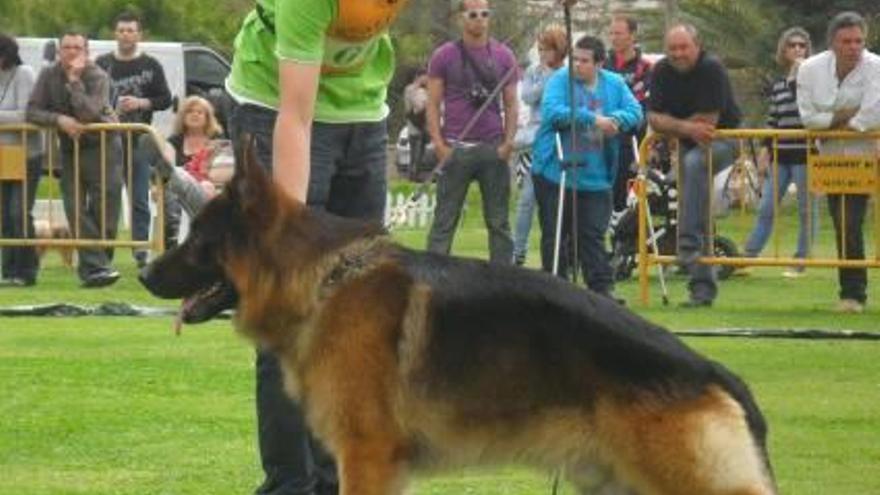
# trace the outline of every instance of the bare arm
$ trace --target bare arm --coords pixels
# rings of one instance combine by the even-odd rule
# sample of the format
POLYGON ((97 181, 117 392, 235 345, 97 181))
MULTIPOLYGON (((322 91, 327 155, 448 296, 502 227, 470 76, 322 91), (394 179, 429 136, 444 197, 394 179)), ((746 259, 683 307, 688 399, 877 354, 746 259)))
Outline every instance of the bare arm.
POLYGON ((426 109, 427 128, 439 159, 442 163, 448 156, 451 150, 442 135, 441 124, 441 107, 445 88, 445 84, 443 80, 439 78, 430 78, 428 82, 428 99, 426 109))
POLYGON ((320 65, 281 60, 279 64, 279 112, 276 120, 273 137, 273 172, 275 180, 290 197, 305 203, 307 198, 310 170, 311 129, 320 73, 320 65))
POLYGON ((648 121, 651 127, 657 132, 670 135, 681 138, 685 138, 692 139, 703 144, 711 140, 719 118, 719 113, 715 112, 707 113, 697 113, 685 119, 680 119, 664 113, 656 112, 649 112, 648 121))
POLYGON ((504 108, 504 140, 498 150, 499 156, 502 160, 506 160, 510 158, 513 147, 514 138, 516 134, 518 126, 519 104, 517 96, 517 84, 509 84, 503 89, 502 97, 504 108))

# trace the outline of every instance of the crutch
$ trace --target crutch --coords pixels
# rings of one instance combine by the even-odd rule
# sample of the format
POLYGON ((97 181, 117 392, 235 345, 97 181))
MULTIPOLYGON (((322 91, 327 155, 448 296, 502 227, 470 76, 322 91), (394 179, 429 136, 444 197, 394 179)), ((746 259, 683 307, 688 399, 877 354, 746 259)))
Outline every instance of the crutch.
MULTIPOLYGON (((563 152, 561 136, 557 131, 556 136, 556 150, 561 170, 558 199, 554 249, 552 272, 554 275, 558 275, 558 269, 561 244, 561 236, 563 220, 564 202, 565 198, 566 168, 563 164, 563 152)), ((576 270, 576 267, 571 268, 576 270)))
MULTIPOLYGON (((644 198, 644 204, 646 209, 646 213, 648 232, 654 254, 660 256, 657 240, 656 232, 654 228, 652 213, 647 198, 644 198)), ((669 299, 664 270, 662 265, 658 263, 657 265, 662 297, 662 302, 664 306, 668 306, 669 299)), ((631 138, 631 143, 636 163, 641 163, 637 138, 634 134, 631 138)), ((647 178, 642 167, 639 167, 638 177, 642 184, 647 184, 647 178)))

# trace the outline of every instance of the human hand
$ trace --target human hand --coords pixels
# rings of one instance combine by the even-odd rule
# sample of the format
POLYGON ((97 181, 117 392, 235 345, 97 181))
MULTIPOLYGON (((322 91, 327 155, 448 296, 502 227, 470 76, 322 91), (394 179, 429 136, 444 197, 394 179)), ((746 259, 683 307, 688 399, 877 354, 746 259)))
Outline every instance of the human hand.
POLYGON ((120 96, 117 104, 118 110, 122 113, 127 113, 140 110, 146 108, 149 103, 149 100, 132 96, 120 96))
POLYGON ((859 107, 855 107, 853 108, 848 108, 835 111, 832 118, 831 129, 849 129, 849 121, 859 112, 859 107))
POLYGON ((497 153, 501 161, 505 162, 509 161, 513 151, 513 147, 512 143, 508 142, 503 142, 497 149, 497 153))
POLYGON ((438 159, 438 163, 446 163, 453 153, 453 149, 447 144, 444 142, 436 145, 435 147, 435 151, 438 159))
POLYGON ((700 144, 705 145, 711 143, 715 133, 715 124, 706 121, 698 120, 688 121, 686 124, 685 134, 693 140, 700 144))
POLYGON ((64 67, 66 77, 69 82, 75 82, 79 81, 87 63, 86 55, 83 53, 72 59, 66 67, 64 67))
POLYGON ((600 129, 605 136, 612 136, 616 135, 619 131, 619 127, 617 123, 614 119, 607 117, 601 116, 597 116, 595 123, 596 127, 600 129))
POLYGON ((57 119, 57 124, 60 129, 72 139, 76 139, 85 131, 85 126, 76 119, 72 117, 64 115, 59 115, 57 119))

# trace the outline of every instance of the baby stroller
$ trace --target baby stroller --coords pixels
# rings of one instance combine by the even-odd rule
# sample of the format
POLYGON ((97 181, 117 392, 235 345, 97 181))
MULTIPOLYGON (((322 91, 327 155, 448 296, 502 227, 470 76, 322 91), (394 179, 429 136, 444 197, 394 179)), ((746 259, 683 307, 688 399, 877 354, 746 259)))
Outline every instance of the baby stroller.
MULTIPOLYGON (((647 241, 648 249, 653 250, 652 244, 655 239, 659 255, 674 255, 676 251, 678 195, 675 177, 669 173, 669 154, 664 142, 658 142, 652 154, 646 175, 646 189, 648 208, 648 213, 652 215, 654 231, 648 233, 649 237, 647 241)), ((609 226, 611 245, 611 264, 615 279, 619 281, 629 279, 637 265, 638 257, 638 198, 634 187, 630 187, 628 195, 626 208, 613 214, 609 226)), ((714 238, 714 257, 738 257, 739 253, 735 242, 726 237, 716 234, 714 238)), ((736 267, 729 265, 718 266, 717 276, 720 280, 727 279, 734 271, 736 267)))

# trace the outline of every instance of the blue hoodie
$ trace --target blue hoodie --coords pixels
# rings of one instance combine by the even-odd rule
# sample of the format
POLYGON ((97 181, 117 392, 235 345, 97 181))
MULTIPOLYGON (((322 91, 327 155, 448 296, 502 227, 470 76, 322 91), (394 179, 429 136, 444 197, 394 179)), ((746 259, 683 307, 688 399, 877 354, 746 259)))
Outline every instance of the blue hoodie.
MULTIPOLYGON (((577 104, 575 116, 578 133, 576 142, 577 152, 573 156, 579 163, 575 174, 570 168, 565 188, 572 188, 572 178, 576 175, 575 189, 583 191, 602 191, 611 189, 618 165, 619 143, 619 134, 636 128, 643 119, 642 108, 621 76, 603 69, 598 69, 596 83, 591 91, 582 80, 575 80, 575 100, 577 104), (613 137, 605 137, 595 124, 597 114, 617 120, 620 133, 613 137)), ((571 119, 568 88, 568 66, 556 71, 546 84, 542 102, 542 119, 533 147, 533 175, 538 175, 556 184, 560 183, 561 170, 557 152, 557 132, 560 136, 566 158, 570 155, 571 133, 569 129, 571 119)))

